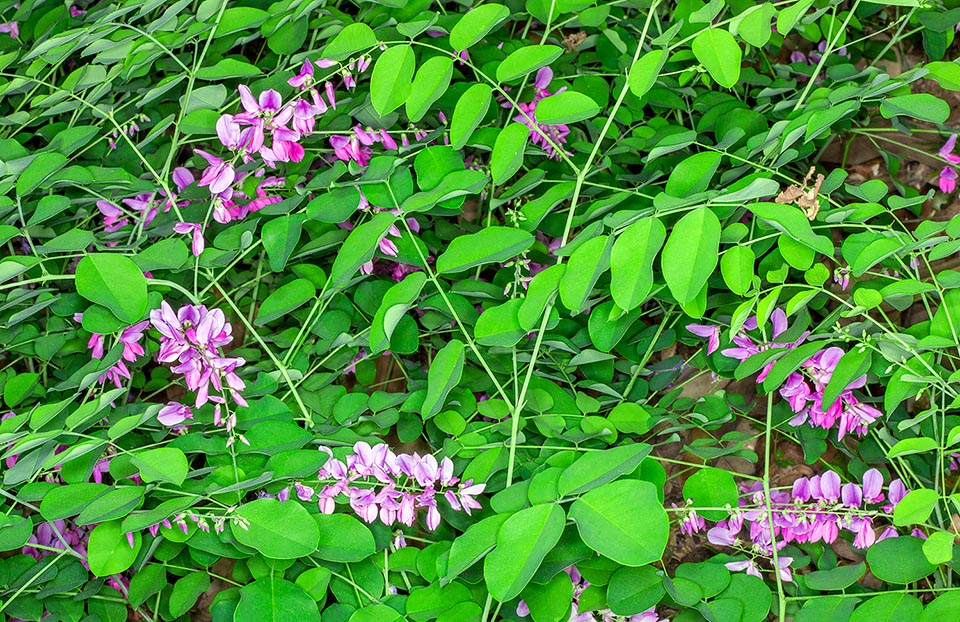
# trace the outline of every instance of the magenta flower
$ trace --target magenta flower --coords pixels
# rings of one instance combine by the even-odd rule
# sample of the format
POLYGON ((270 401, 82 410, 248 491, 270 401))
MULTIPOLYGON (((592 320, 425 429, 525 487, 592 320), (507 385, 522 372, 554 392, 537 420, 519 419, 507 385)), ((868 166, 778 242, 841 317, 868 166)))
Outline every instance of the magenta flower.
POLYGON ((953 193, 956 189, 958 174, 952 167, 948 166, 942 169, 939 175, 939 187, 942 192, 947 193, 953 193))
POLYGON ((711 354, 719 348, 719 343, 720 327, 715 325, 690 324, 686 326, 688 331, 700 337, 708 338, 707 354, 711 354))
POLYGON ((198 256, 203 252, 205 244, 202 232, 202 225, 197 223, 177 222, 172 229, 179 234, 192 234, 192 252, 194 256, 198 256))
POLYGON ((222 193, 230 187, 236 178, 236 173, 232 164, 214 156, 200 149, 194 149, 195 153, 201 156, 208 162, 208 166, 204 171, 198 184, 200 187, 209 186, 211 194, 218 195, 222 193))
POLYGON ((19 39, 19 27, 17 22, 11 21, 12 22, 0 23, 0 33, 10 34, 8 35, 14 39, 19 39))

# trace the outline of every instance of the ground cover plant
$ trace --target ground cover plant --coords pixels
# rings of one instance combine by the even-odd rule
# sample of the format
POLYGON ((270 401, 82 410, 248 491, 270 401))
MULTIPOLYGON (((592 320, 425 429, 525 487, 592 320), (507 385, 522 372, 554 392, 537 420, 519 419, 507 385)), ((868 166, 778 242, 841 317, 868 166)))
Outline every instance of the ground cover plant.
POLYGON ((955 541, 960 529, 960 302, 958 178, 956 1, 535 0, 472 4, 405 0, 156 1, 64 2, 38 0, 0 3, 0 415, 0 620, 437 622, 941 621, 960 612, 955 541))

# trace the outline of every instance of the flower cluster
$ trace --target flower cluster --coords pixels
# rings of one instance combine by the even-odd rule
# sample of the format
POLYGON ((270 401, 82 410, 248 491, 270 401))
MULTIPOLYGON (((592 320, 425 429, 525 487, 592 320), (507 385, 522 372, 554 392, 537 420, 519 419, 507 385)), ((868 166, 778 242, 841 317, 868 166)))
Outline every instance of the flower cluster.
MULTIPOLYGON (((434 456, 402 453, 396 454, 385 444, 370 445, 362 441, 354 444, 353 451, 342 462, 326 447, 319 448, 330 456, 318 473, 319 480, 334 480, 316 493, 314 488, 303 484, 296 484, 294 488, 298 498, 303 501, 311 501, 316 498, 321 512, 327 514, 335 512, 337 498, 342 495, 348 498, 351 509, 366 522, 371 523, 378 519, 386 525, 400 524, 412 527, 419 510, 426 510, 425 524, 431 531, 439 527, 440 517, 436 496, 440 494, 454 511, 463 511, 470 515, 472 510, 482 507, 474 497, 485 490, 485 484, 473 484, 472 480, 462 481, 453 475, 453 463, 448 457, 438 461, 434 456)), ((278 496, 281 500, 289 498, 290 490, 285 488, 278 496)))
MULTIPOLYGON (((553 78, 553 71, 548 67, 543 67, 537 73, 534 85, 534 97, 532 101, 517 104, 517 108, 522 112, 514 118, 515 122, 523 123, 530 128, 530 138, 531 142, 543 148, 549 158, 561 159, 561 152, 556 150, 556 146, 564 144, 570 128, 564 124, 549 125, 536 122, 535 112, 538 103, 547 97, 565 91, 565 86, 554 93, 547 89, 553 78)), ((511 103, 504 103, 504 107, 511 108, 511 103)))
MULTIPOLYGON (((822 58, 822 54, 826 51, 827 40, 821 40, 815 51, 811 51, 806 54, 797 50, 790 53, 790 63, 798 62, 810 65, 815 65, 819 63, 822 58)), ((848 57, 849 55, 846 47, 841 47, 833 51, 838 56, 848 57)))
MULTIPOLYGON (((165 191, 161 190, 156 193, 144 193, 131 198, 124 199, 120 202, 136 215, 132 222, 142 227, 149 225, 156 217, 161 209, 164 214, 169 211, 175 204, 181 208, 190 202, 176 202, 175 197, 167 196, 165 191)), ((104 227, 106 232, 114 232, 131 223, 124 210, 116 204, 105 200, 97 200, 96 205, 104 220, 104 227)), ((172 178, 179 193, 195 182, 193 174, 187 168, 179 167, 173 171, 172 178)))
MULTIPOLYGON (((237 404, 247 406, 240 393, 246 386, 234 370, 244 364, 244 358, 223 356, 221 348, 232 341, 231 327, 221 310, 209 310, 203 305, 184 305, 175 313, 167 302, 163 301, 160 309, 150 311, 150 322, 161 334, 158 358, 161 363, 176 363, 171 371, 183 374, 188 388, 196 393, 196 408, 208 402, 223 403, 224 383, 237 404), (210 385, 222 395, 210 395, 210 385)), ((172 415, 176 407, 168 405, 167 415, 172 415)))
MULTIPOLYGON (((790 543, 834 542, 843 531, 853 535, 853 546, 864 549, 881 540, 899 535, 893 527, 887 527, 877 536, 874 519, 883 514, 889 515, 908 491, 900 479, 891 480, 885 495, 883 491, 884 477, 877 469, 870 469, 864 474, 861 485, 851 482, 841 485, 841 477, 832 470, 820 475, 799 478, 793 483, 792 490, 771 490, 769 507, 760 482, 742 485, 738 508, 730 510, 730 517, 720 521, 707 531, 707 538, 713 545, 736 547, 753 556, 771 558, 775 547, 777 551, 790 543)), ((682 519, 681 531, 688 535, 706 530, 706 521, 692 512, 682 519)), ((729 569, 761 576, 755 559, 727 563, 729 569)), ((790 557, 778 556, 778 571, 783 581, 791 581, 790 557)))
POLYGON ((953 153, 957 140, 957 135, 953 133, 938 152, 941 157, 946 160, 949 164, 942 169, 939 175, 939 187, 942 192, 947 193, 953 193, 956 189, 958 174, 952 165, 960 164, 960 156, 953 153))
MULTIPOLYGON (((591 584, 585 580, 574 565, 564 570, 569 576, 573 584, 573 595, 571 605, 571 612, 567 622, 670 622, 665 618, 661 618, 657 612, 655 606, 637 614, 626 616, 620 616, 607 609, 594 612, 590 611, 584 612, 579 612, 579 602, 582 594, 591 584)), ((521 600, 517 607, 517 616, 526 617, 530 616, 530 609, 525 601, 521 600)))
MULTIPOLYGON (((138 357, 144 355, 144 349, 140 342, 150 322, 144 320, 123 329, 118 340, 123 344, 123 351, 120 359, 98 378, 98 382, 102 385, 108 380, 112 381, 117 388, 123 388, 122 379, 130 379, 131 375, 124 361, 132 363, 136 361, 138 357)), ((92 333, 87 345, 93 359, 102 359, 104 355, 105 335, 96 333, 92 333)), ((82 313, 76 313, 73 318, 79 324, 82 320, 82 313)))
MULTIPOLYGON (((780 395, 787 401, 795 416, 789 420, 790 425, 797 426, 808 423, 812 426, 829 430, 838 426, 838 441, 851 432, 861 436, 865 434, 869 425, 881 416, 881 412, 856 398, 852 391, 865 385, 866 381, 865 375, 854 380, 842 390, 839 397, 831 404, 824 405, 823 394, 844 351, 836 347, 829 347, 815 353, 786 378, 779 390, 780 395)), ((775 341, 787 330, 787 319, 783 309, 776 309, 771 316, 772 327, 771 340, 758 343, 745 331, 758 329, 756 316, 749 318, 739 333, 732 338, 734 347, 722 350, 721 355, 741 361, 772 348, 794 349, 809 335, 805 332, 793 342, 779 342, 775 341)), ((719 349, 720 327, 716 326, 692 324, 687 326, 687 330, 700 337, 708 338, 708 354, 719 349)), ((765 365, 757 379, 757 383, 762 383, 775 365, 774 361, 765 365)))

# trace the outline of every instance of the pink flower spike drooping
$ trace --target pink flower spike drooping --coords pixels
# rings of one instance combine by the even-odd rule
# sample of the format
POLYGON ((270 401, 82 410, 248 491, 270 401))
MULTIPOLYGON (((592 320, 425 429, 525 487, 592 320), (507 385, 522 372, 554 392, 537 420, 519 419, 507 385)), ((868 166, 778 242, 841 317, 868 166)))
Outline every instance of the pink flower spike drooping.
POLYGON ((208 186, 211 194, 218 195, 228 189, 232 184, 236 177, 236 173, 231 163, 222 160, 200 149, 195 149, 195 152, 206 160, 209 166, 204 171, 198 184, 200 187, 208 186))

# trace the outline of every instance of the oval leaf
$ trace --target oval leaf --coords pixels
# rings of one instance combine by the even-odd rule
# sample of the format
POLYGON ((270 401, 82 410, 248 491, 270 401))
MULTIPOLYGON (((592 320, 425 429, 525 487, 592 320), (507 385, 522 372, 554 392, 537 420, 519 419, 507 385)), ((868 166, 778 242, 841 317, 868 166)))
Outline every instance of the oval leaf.
POLYGON ((661 257, 661 265, 665 280, 671 292, 678 302, 682 304, 688 303, 698 295, 717 266, 721 226, 716 216, 709 208, 701 207, 690 212, 677 222, 664 247, 661 257))
POLYGON ((710 75, 719 85, 725 88, 732 88, 738 81, 740 76, 742 57, 742 51, 733 36, 726 30, 712 27, 698 33, 692 44, 692 50, 694 54, 710 75))

